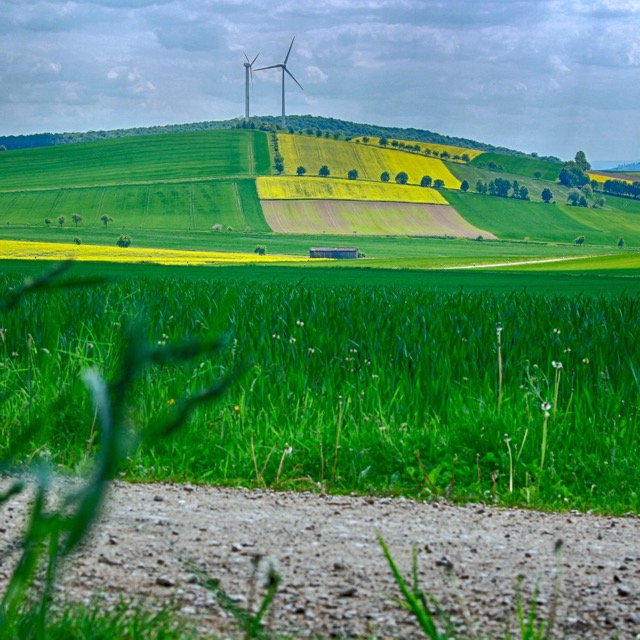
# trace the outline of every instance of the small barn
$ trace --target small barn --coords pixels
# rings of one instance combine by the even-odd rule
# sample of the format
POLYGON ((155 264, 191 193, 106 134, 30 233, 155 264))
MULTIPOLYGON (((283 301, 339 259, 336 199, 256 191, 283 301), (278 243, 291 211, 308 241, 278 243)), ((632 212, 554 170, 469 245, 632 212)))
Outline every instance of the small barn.
POLYGON ((331 248, 323 247, 312 247, 310 250, 310 258, 322 258, 345 259, 355 259, 359 257, 359 253, 358 248, 343 248, 335 247, 331 248))

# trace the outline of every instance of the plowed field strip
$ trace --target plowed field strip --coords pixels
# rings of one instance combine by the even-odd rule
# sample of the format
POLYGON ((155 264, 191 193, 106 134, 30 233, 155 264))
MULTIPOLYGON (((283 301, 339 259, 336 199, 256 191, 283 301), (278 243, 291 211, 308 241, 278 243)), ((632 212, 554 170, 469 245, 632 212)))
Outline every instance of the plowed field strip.
POLYGON ((295 201, 273 200, 264 200, 262 204, 266 219, 270 226, 275 232, 297 234, 384 235, 444 236, 475 238, 479 236, 495 239, 494 235, 472 225, 462 218, 451 206, 444 205, 375 202, 371 203, 335 200, 299 200, 295 201))

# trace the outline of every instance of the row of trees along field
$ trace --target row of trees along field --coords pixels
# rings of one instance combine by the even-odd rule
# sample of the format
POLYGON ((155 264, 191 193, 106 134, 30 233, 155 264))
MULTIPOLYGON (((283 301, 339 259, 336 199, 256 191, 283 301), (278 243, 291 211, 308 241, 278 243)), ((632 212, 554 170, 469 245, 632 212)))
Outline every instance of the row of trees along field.
MULTIPOLYGON (((529 189, 524 185, 520 185, 517 180, 512 181, 499 177, 487 183, 479 178, 476 184, 476 191, 481 194, 505 198, 510 197, 515 199, 530 200, 529 189)), ((548 202, 554 197, 550 190, 547 187, 542 194, 543 201, 548 202)))
MULTIPOLYGON (((431 187, 440 189, 445 187, 445 182, 441 179, 433 180, 431 176, 426 175, 421 178, 420 186, 425 187, 431 187)), ((397 184, 406 185, 409 181, 409 176, 405 171, 401 171, 396 174, 394 179, 397 184)), ((318 176, 325 178, 331 176, 331 171, 327 165, 323 165, 318 171, 318 176)), ((354 168, 347 172, 347 178, 350 180, 355 180, 359 178, 359 174, 358 170, 354 168)), ((380 176, 380 182, 389 182, 391 178, 389 171, 383 171, 380 176)), ((308 172, 305 166, 299 166, 296 170, 297 176, 303 176, 308 172)), ((468 181, 464 181, 461 187, 465 192, 469 187, 468 181)))
MULTIPOLYGON (((77 228, 79 223, 83 220, 83 217, 76 213, 71 214, 71 218, 77 228)), ((113 218, 105 214, 100 218, 103 223, 106 228, 109 222, 113 222, 113 218)), ((66 216, 62 215, 57 218, 58 225, 63 226, 66 221, 66 216)), ((45 218, 44 222, 47 227, 52 226, 52 220, 49 218, 45 218)))

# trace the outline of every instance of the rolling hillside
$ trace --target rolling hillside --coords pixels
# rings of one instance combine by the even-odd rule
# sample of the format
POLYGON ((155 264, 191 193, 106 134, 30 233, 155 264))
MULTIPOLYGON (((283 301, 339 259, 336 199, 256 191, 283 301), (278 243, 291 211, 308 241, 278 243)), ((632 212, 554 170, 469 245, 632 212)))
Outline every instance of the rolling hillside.
POLYGON ((269 173, 269 159, 264 133, 252 131, 225 131, 221 132, 201 132, 109 140, 79 144, 24 150, 0 154, 0 190, 39 188, 56 188, 176 180, 188 180, 227 176, 241 176, 264 175, 269 173))
MULTIPOLYGON (((568 190, 555 182, 559 165, 532 158, 475 152, 469 153, 470 162, 451 162, 393 148, 310 135, 278 133, 278 149, 284 159, 284 175, 272 175, 273 152, 268 148, 274 137, 262 131, 238 129, 218 131, 192 131, 5 152, 0 154, 0 238, 113 244, 119 233, 135 234, 145 246, 190 247, 190 237, 198 247, 234 249, 234 243, 247 246, 242 237, 262 239, 272 233, 289 234, 297 252, 301 244, 292 235, 324 234, 355 235, 457 237, 568 243, 583 235, 588 245, 612 246, 622 237, 627 247, 640 246, 640 201, 607 195, 604 208, 566 206, 568 190), (531 201, 474 194, 476 180, 487 182, 498 178, 517 181, 528 188, 531 201), (416 186, 424 175, 445 181, 444 190, 416 186), (551 188, 556 204, 544 205, 539 199, 544 188, 551 188), (409 175, 409 185, 397 185, 393 177, 402 170, 409 175), (323 179, 316 174, 326 164, 331 175, 323 179), (307 167, 307 176, 295 176, 298 165, 307 167), (344 179, 352 168, 359 172, 356 180, 344 179), (470 183, 468 194, 459 190, 462 179, 470 183), (383 170, 390 174, 390 182, 380 181, 383 170)), ((445 144, 442 148, 451 154, 457 147, 445 144)))

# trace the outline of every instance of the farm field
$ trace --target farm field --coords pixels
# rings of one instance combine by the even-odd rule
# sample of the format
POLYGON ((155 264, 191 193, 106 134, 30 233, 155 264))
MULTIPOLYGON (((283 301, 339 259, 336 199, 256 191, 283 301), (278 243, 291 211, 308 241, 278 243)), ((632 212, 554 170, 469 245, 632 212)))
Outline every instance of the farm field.
POLYGON ((231 130, 227 131, 202 131, 116 139, 22 150, 0 154, 0 191, 141 183, 160 181, 209 178, 213 177, 267 175, 270 171, 270 162, 266 133, 255 131, 231 130))
MULTIPOLYGON (((126 348, 125 326, 144 315, 139 341, 153 345, 178 343, 181 338, 226 334, 224 351, 181 366, 153 368, 143 374, 130 410, 133 423, 152 424, 167 417, 175 400, 213 383, 226 372, 235 371, 233 384, 220 402, 194 410, 190 425, 166 442, 139 446, 121 468, 130 480, 171 480, 283 488, 323 487, 334 492, 378 493, 433 498, 446 491, 449 499, 477 501, 493 497, 502 505, 517 504, 540 508, 590 508, 614 514, 638 510, 638 390, 633 371, 638 357, 636 296, 611 291, 617 278, 608 279, 609 297, 590 292, 572 296, 518 290, 490 291, 490 280, 515 281, 511 273, 434 273, 429 287, 420 286, 414 273, 382 284, 362 270, 338 270, 349 277, 370 278, 366 284, 343 283, 335 270, 292 268, 287 280, 269 281, 271 268, 183 269, 185 276, 175 275, 177 268, 140 265, 140 271, 101 286, 53 291, 29 298, 4 315, 0 350, 3 423, 15 425, 0 435, 0 450, 6 451, 29 423, 24 398, 36 400, 44 430, 16 453, 26 457, 46 447, 56 465, 71 470, 83 466, 91 424, 91 405, 77 372, 91 365, 111 379, 126 348), (437 285, 446 278, 484 280, 484 291, 437 285), (518 454, 516 463, 504 441, 505 432, 518 454), (325 279, 292 279, 296 271, 325 279), (552 407, 547 417, 539 404, 548 402, 552 407), (285 442, 293 451, 281 462, 285 442), (500 383, 497 374, 499 360, 504 373, 500 383)), ((2 299, 36 267, 12 262, 0 279, 2 299)), ((99 275, 101 267, 85 264, 79 273, 99 275)), ((547 274, 548 284, 567 281, 562 274, 547 274)), ((540 274, 531 274, 530 282, 540 282, 540 274)))
MULTIPOLYGON (((609 254, 581 256, 575 260, 570 256, 540 259, 486 257, 481 259, 443 257, 419 258, 384 258, 349 262, 349 268, 344 262, 328 260, 305 260, 264 265, 258 262, 218 264, 214 268, 195 264, 159 265, 149 261, 132 266, 123 262, 76 262, 72 272, 82 278, 90 278, 96 275, 110 279, 121 279, 133 276, 147 280, 174 278, 193 282, 226 280, 247 284, 254 283, 295 285, 303 282, 313 286, 335 284, 353 287, 392 287, 410 288, 447 293, 455 292, 508 294, 517 291, 540 295, 617 298, 624 295, 640 295, 640 277, 636 268, 638 257, 624 252, 615 268, 607 270, 605 261, 602 269, 600 259, 615 258, 609 254), (502 267, 487 266, 495 263, 506 264, 502 267)), ((0 262, 3 274, 28 274, 32 277, 42 273, 46 267, 31 258, 26 261, 5 259, 0 262)))
POLYGON ((471 160, 470 165, 477 166, 481 164, 486 165, 492 162, 501 167, 504 172, 530 178, 534 177, 539 170, 542 179, 556 182, 563 164, 546 162, 529 157, 522 157, 496 153, 486 152, 477 156, 471 160))
POLYGON ((637 215, 633 213, 626 214, 613 209, 609 202, 623 200, 619 198, 607 198, 608 207, 601 210, 573 207, 562 204, 551 205, 540 202, 518 202, 508 198, 485 197, 470 193, 463 194, 447 191, 446 196, 451 205, 467 220, 477 226, 487 228, 502 239, 519 239, 530 238, 544 241, 570 243, 577 237, 584 236, 587 242, 593 244, 614 246, 622 235, 628 244, 636 246, 640 243, 640 228, 637 215))
POLYGON ((590 179, 602 183, 612 179, 615 180, 620 180, 626 182, 633 182, 639 179, 637 176, 635 178, 632 174, 613 172, 607 172, 592 170, 587 172, 590 179))
POLYGON ((308 258, 285 256, 269 256, 252 253, 242 253, 202 251, 180 251, 165 249, 153 249, 111 246, 66 244, 58 243, 0 240, 0 260, 22 260, 20 259, 67 261, 67 260, 97 262, 144 263, 148 262, 156 264, 173 265, 199 265, 206 264, 213 265, 233 263, 269 263, 306 262, 308 258))
POLYGON ((239 178, 234 180, 228 179, 160 183, 71 189, 0 192, 0 226, 43 226, 46 218, 50 219, 52 227, 60 227, 58 219, 61 215, 65 217, 64 225, 82 232, 104 226, 102 215, 113 219, 106 226, 114 230, 171 229, 210 230, 214 223, 237 230, 270 231, 263 216, 253 179, 239 178), (83 218, 76 228, 71 216, 75 212, 83 218))
MULTIPOLYGON (((386 267, 418 264, 427 267, 466 265, 475 263, 606 254, 611 252, 611 246, 588 245, 587 250, 574 244, 513 241, 478 241, 466 239, 406 236, 363 236, 357 237, 357 246, 367 255, 367 259, 356 261, 356 266, 379 265, 382 259, 386 267)), ((310 247, 344 243, 353 244, 353 233, 348 237, 326 234, 311 235, 303 234, 284 234, 229 231, 225 227, 219 231, 211 229, 205 230, 139 229, 132 233, 134 247, 159 248, 179 250, 217 251, 251 253, 258 244, 266 246, 267 253, 308 257, 310 247)), ((80 238, 83 244, 114 246, 122 230, 100 227, 82 228, 82 222, 78 227, 48 228, 42 225, 36 227, 12 225, 8 226, 0 225, 0 239, 74 244, 74 237, 80 238)))
POLYGON ((381 148, 374 146, 307 136, 284 134, 278 134, 279 150, 284 159, 285 175, 295 175, 298 166, 305 166, 309 175, 316 175, 323 164, 328 166, 333 178, 346 178, 350 169, 357 169, 360 180, 380 181, 380 175, 385 171, 389 172, 392 181, 397 173, 404 171, 409 175, 409 184, 418 185, 424 175, 429 175, 433 180, 442 179, 447 188, 458 189, 461 184, 450 171, 445 163, 437 159, 410 153, 381 148))
POLYGON ((295 200, 324 199, 347 200, 370 202, 396 202, 438 204, 446 205, 447 201, 440 191, 435 189, 412 186, 360 180, 336 179, 324 179, 317 177, 262 177, 257 179, 257 188, 259 197, 263 200, 295 200))
POLYGON ((486 238, 495 238, 495 236, 468 223, 451 207, 444 205, 414 204, 378 202, 367 203, 355 201, 315 200, 263 200, 262 204, 265 217, 272 230, 277 233, 286 233, 354 235, 353 241, 357 242, 357 235, 404 235, 443 236, 475 238, 481 235, 486 238))

